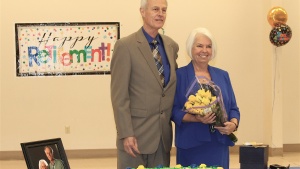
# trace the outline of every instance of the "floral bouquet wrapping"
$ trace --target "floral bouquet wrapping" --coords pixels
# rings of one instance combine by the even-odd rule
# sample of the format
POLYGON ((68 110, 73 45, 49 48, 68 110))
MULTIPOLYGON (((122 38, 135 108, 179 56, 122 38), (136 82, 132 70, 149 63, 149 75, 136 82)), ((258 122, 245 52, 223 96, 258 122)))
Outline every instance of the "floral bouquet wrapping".
MULTIPOLYGON (((208 112, 212 112, 215 113, 216 118, 214 123, 212 124, 211 131, 214 132, 213 126, 224 126, 224 124, 227 120, 228 117, 226 111, 223 101, 222 93, 220 88, 211 81, 205 77, 201 76, 196 76, 190 87, 188 89, 186 95, 187 100, 185 104, 184 105, 184 111, 195 115, 205 116, 208 112)), ((229 135, 230 139, 234 142, 238 141, 236 137, 233 133, 229 135)))

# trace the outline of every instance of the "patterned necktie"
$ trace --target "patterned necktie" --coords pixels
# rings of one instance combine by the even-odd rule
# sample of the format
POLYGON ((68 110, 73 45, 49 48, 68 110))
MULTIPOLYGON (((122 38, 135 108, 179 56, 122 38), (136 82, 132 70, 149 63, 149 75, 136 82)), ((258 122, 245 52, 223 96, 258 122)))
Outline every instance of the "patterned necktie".
POLYGON ((155 63, 157 67, 158 71, 161 81, 161 82, 164 87, 164 72, 163 72, 164 70, 162 62, 162 59, 158 49, 158 45, 156 40, 153 40, 152 43, 154 47, 153 46, 152 52, 155 62, 155 63))

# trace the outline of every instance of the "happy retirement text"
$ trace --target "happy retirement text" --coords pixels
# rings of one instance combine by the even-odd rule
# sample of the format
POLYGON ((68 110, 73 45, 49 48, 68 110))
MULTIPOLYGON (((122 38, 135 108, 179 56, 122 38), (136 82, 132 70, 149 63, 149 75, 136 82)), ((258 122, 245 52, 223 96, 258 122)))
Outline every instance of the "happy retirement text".
POLYGON ((42 37, 39 41, 39 46, 28 46, 28 51, 29 67, 33 67, 35 65, 39 66, 44 63, 45 64, 52 62, 52 64, 60 63, 64 66, 69 66, 75 62, 79 63, 84 62, 95 62, 110 61, 111 49, 111 43, 103 42, 97 43, 98 46, 92 46, 94 41, 100 37, 92 36, 69 36, 61 37, 53 36, 51 32, 49 33, 44 33, 42 37), (83 44, 81 49, 77 49, 75 48, 78 43, 83 44), (70 49, 68 51, 64 51, 64 48, 70 49), (52 45, 56 43, 58 45, 52 45))

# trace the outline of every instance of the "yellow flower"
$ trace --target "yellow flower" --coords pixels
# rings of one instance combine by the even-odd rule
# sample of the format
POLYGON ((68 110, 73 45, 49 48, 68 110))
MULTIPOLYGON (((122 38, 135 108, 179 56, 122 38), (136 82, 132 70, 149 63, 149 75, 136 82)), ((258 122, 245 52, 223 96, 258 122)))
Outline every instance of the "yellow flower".
POLYGON ((193 107, 193 104, 190 102, 186 102, 185 105, 186 109, 189 109, 193 107))
POLYGON ((190 95, 188 99, 190 102, 195 102, 197 99, 195 95, 190 95))
POLYGON ((211 94, 210 90, 208 90, 205 92, 205 96, 208 98, 211 98, 212 94, 211 94))
POLYGON ((204 112, 204 110, 202 109, 198 109, 198 112, 200 113, 197 113, 203 116, 205 115, 204 112))
POLYGON ((206 97, 202 99, 202 103, 205 105, 209 105, 210 103, 210 102, 209 98, 206 98, 206 97))
POLYGON ((144 169, 146 168, 142 165, 139 165, 137 169, 144 169))
POLYGON ((196 102, 193 106, 195 107, 200 106, 202 105, 198 102, 196 102))
POLYGON ((198 114, 198 110, 193 108, 188 111, 194 114, 198 114))
POLYGON ((195 109, 196 111, 195 110, 196 114, 201 114, 203 111, 200 109, 195 109))
POLYGON ((196 102, 201 103, 202 101, 202 97, 199 95, 194 96, 196 97, 196 102))
POLYGON ((211 102, 214 102, 216 100, 216 96, 212 96, 211 98, 211 102))
POLYGON ((181 168, 183 167, 179 164, 178 164, 174 167, 177 168, 181 168))
POLYGON ((206 164, 200 164, 199 168, 200 166, 200 169, 205 169, 206 168, 206 164))
MULTIPOLYGON (((216 96, 212 96, 212 94, 210 90, 206 90, 202 88, 203 89, 199 89, 195 95, 191 95, 189 96, 187 101, 184 105, 185 109, 188 109, 190 113, 195 114, 201 115, 204 116, 208 111, 204 109, 208 109, 202 107, 207 106, 216 100, 217 98, 216 96), (192 109, 193 108, 195 109, 192 109)), ((212 108, 216 106, 212 105, 212 108)), ((211 112, 211 109, 210 110, 211 112)))
POLYGON ((197 95, 198 95, 202 97, 203 97, 207 94, 206 93, 204 89, 200 89, 199 91, 198 89, 197 95))
POLYGON ((217 169, 223 169, 223 167, 217 167, 217 169))

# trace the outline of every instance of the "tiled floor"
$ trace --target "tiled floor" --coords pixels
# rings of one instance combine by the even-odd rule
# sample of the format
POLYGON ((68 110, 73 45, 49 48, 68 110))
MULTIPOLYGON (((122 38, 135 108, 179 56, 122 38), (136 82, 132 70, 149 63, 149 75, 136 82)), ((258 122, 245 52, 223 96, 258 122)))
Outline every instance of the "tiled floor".
MULTIPOLYGON (((93 159, 68 159, 70 165, 72 169, 116 169, 116 158, 97 158, 93 159)), ((291 153, 284 153, 284 155, 283 156, 279 156, 269 157, 268 161, 268 165, 273 164, 278 164, 286 166, 289 164, 292 166, 300 166, 300 152, 295 153, 289 152, 291 153)), ((4 161, 0 161, 0 169, 27 169, 25 161, 21 160, 6 160, 4 161)), ((231 154, 230 168, 233 169, 237 169, 240 167, 239 160, 239 155, 237 154, 231 154)), ((171 156, 171 167, 175 167, 175 156, 171 156)))

